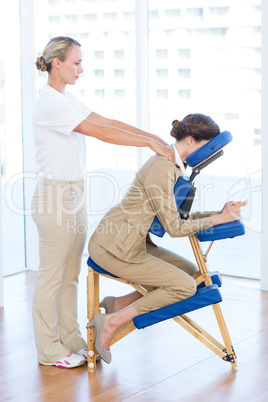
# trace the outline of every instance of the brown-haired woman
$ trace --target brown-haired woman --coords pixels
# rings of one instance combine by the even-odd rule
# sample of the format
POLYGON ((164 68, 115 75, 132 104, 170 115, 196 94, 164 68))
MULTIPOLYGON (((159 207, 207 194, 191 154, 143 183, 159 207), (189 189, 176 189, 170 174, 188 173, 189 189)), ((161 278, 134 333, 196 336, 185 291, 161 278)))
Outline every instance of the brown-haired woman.
POLYGON ((175 120, 172 124, 171 136, 175 138, 177 142, 169 147, 174 153, 175 163, 157 155, 150 158, 136 174, 136 178, 127 194, 119 204, 110 210, 102 220, 90 239, 89 246, 89 253, 94 262, 112 274, 124 279, 144 286, 153 290, 142 297, 137 291, 121 297, 107 297, 101 302, 100 306, 105 308, 106 314, 97 314, 88 326, 95 326, 97 330, 95 345, 97 351, 103 360, 110 364, 111 358, 110 345, 117 329, 137 316, 148 312, 186 299, 194 295, 196 291, 196 284, 192 276, 197 270, 195 265, 182 257, 155 245, 148 241, 148 231, 156 215, 167 233, 173 237, 189 236, 200 230, 239 219, 241 207, 247 204, 230 202, 226 204, 221 211, 191 214, 188 220, 181 219, 177 211, 174 196, 174 186, 180 176, 185 175, 185 162, 187 157, 217 135, 220 131, 218 125, 208 116, 201 114, 192 114, 187 116, 181 121, 175 120))

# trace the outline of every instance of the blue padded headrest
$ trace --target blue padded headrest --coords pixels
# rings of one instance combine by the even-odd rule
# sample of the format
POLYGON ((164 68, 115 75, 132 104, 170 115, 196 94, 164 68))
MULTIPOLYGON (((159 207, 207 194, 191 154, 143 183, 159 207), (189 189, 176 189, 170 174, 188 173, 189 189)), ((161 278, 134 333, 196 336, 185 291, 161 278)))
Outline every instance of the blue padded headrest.
POLYGON ((188 157, 186 160, 187 165, 191 167, 194 167, 198 165, 210 157, 217 152, 232 140, 232 134, 228 131, 223 131, 211 140, 206 144, 194 152, 190 155, 188 157))

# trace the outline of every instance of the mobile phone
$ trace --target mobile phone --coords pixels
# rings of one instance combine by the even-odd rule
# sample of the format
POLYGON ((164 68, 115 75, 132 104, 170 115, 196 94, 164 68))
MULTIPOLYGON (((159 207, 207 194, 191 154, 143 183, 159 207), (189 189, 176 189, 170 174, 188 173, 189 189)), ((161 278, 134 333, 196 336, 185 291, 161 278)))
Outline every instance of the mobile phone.
POLYGON ((242 201, 239 202, 243 203, 247 201, 248 201, 249 197, 250 196, 246 196, 242 201))

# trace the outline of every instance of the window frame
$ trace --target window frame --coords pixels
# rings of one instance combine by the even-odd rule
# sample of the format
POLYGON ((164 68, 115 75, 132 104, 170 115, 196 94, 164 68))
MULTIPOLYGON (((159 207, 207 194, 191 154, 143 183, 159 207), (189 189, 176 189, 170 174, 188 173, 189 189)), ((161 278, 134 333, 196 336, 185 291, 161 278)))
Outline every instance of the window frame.
POLYGON ((24 212, 25 250, 25 268, 29 270, 37 270, 39 258, 38 255, 38 238, 36 228, 31 216, 31 203, 32 197, 36 184, 36 177, 35 152, 33 132, 32 119, 33 105, 35 98, 35 67, 32 61, 35 57, 34 43, 32 38, 34 37, 34 0, 24 1, 20 0, 20 35, 21 57, 21 93, 22 115, 23 159, 24 212), (23 45, 27 42, 27 46, 23 45))

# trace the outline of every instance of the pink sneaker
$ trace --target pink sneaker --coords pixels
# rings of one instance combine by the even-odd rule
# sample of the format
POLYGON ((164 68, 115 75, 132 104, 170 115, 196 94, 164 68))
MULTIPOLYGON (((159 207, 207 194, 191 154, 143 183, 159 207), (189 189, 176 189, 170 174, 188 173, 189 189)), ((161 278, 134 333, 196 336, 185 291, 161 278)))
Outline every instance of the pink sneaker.
POLYGON ((54 363, 38 363, 42 365, 52 366, 56 366, 60 368, 72 368, 77 367, 83 365, 86 361, 85 357, 74 353, 70 352, 67 356, 59 360, 54 363))
POLYGON ((87 347, 86 347, 82 349, 75 353, 78 355, 83 356, 87 361, 87 347))

